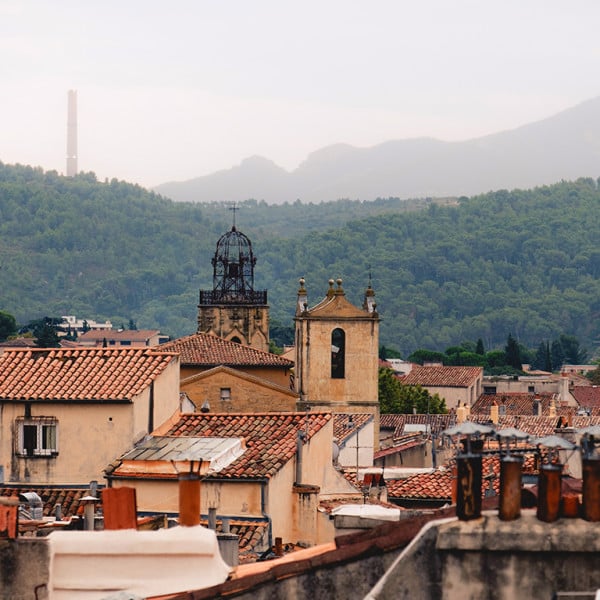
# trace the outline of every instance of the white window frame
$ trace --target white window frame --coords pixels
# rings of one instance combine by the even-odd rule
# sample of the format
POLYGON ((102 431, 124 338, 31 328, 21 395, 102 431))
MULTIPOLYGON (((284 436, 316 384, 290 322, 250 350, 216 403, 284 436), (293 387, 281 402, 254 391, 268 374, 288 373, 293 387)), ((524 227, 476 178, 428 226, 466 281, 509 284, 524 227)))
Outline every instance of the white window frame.
POLYGON ((53 457, 58 455, 59 441, 59 436, 58 419, 55 417, 42 417, 24 417, 16 419, 16 446, 15 451, 18 456, 30 458, 39 457, 53 457), (30 455, 25 446, 25 427, 35 427, 35 445, 30 455))

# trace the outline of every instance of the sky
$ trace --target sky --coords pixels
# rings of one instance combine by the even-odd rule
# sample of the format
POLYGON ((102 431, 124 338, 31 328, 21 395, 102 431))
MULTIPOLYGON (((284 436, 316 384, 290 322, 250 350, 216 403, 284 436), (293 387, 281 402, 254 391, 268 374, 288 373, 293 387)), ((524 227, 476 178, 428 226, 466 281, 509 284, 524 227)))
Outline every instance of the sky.
POLYGON ((182 181, 232 167, 254 154, 266 157, 287 170, 294 170, 311 152, 338 142, 366 148, 386 141, 427 136, 449 141, 471 139, 540 120, 600 95, 600 42, 600 3, 595 0, 380 0, 303 0, 299 2, 276 0, 0 0, 0 162, 28 164, 64 173, 66 169, 67 93, 74 88, 78 97, 78 170, 93 171, 100 180, 115 178, 150 187, 169 181, 182 181))

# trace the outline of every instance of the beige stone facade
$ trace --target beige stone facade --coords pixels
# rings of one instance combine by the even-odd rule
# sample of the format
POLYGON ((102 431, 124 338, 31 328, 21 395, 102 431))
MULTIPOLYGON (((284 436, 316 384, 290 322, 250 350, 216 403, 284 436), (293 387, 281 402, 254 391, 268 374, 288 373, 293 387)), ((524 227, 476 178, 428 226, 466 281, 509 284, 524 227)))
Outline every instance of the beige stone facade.
POLYGON ((295 319, 296 354, 295 365, 295 387, 304 405, 316 410, 329 410, 336 413, 371 413, 374 417, 374 448, 378 448, 379 415, 378 384, 379 316, 375 309, 372 290, 368 288, 363 307, 359 308, 353 305, 346 299, 340 278, 335 289, 331 279, 326 297, 313 308, 308 308, 306 291, 303 279, 298 294, 298 301, 295 319))
POLYGON ((227 340, 247 345, 266 352, 269 352, 269 307, 265 305, 223 305, 199 305, 198 320, 198 332, 210 333, 227 340))
POLYGON ((269 380, 224 366, 220 366, 188 377, 181 381, 181 389, 199 409, 207 401, 212 412, 222 412, 245 413, 291 411, 297 410, 298 394, 288 387, 278 385, 269 380))

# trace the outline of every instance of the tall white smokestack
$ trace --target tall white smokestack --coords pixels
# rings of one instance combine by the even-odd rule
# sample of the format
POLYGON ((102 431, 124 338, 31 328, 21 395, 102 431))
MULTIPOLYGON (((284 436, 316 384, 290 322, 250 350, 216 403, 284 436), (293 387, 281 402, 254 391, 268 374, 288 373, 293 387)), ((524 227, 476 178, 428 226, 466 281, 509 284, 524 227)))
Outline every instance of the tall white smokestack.
POLYGON ((77 159, 77 90, 68 90, 68 108, 67 131, 67 161, 66 172, 67 176, 71 177, 77 174, 78 170, 77 159))

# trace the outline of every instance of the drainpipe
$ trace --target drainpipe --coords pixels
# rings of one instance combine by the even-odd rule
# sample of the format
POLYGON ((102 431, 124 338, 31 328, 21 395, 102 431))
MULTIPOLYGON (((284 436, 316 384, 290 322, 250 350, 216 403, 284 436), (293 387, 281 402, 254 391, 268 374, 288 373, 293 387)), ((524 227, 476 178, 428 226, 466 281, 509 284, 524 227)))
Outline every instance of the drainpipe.
POLYGON ((271 517, 267 514, 266 509, 266 501, 268 480, 263 480, 261 483, 261 513, 264 518, 268 523, 268 547, 272 548, 273 544, 272 531, 272 522, 271 517))
POLYGON ((295 484, 302 484, 302 465, 303 445, 305 437, 305 433, 303 431, 299 431, 297 435, 296 452, 296 469, 295 484))
POLYGON ((149 399, 148 416, 148 433, 151 433, 154 429, 154 381, 152 381, 150 387, 149 399))

